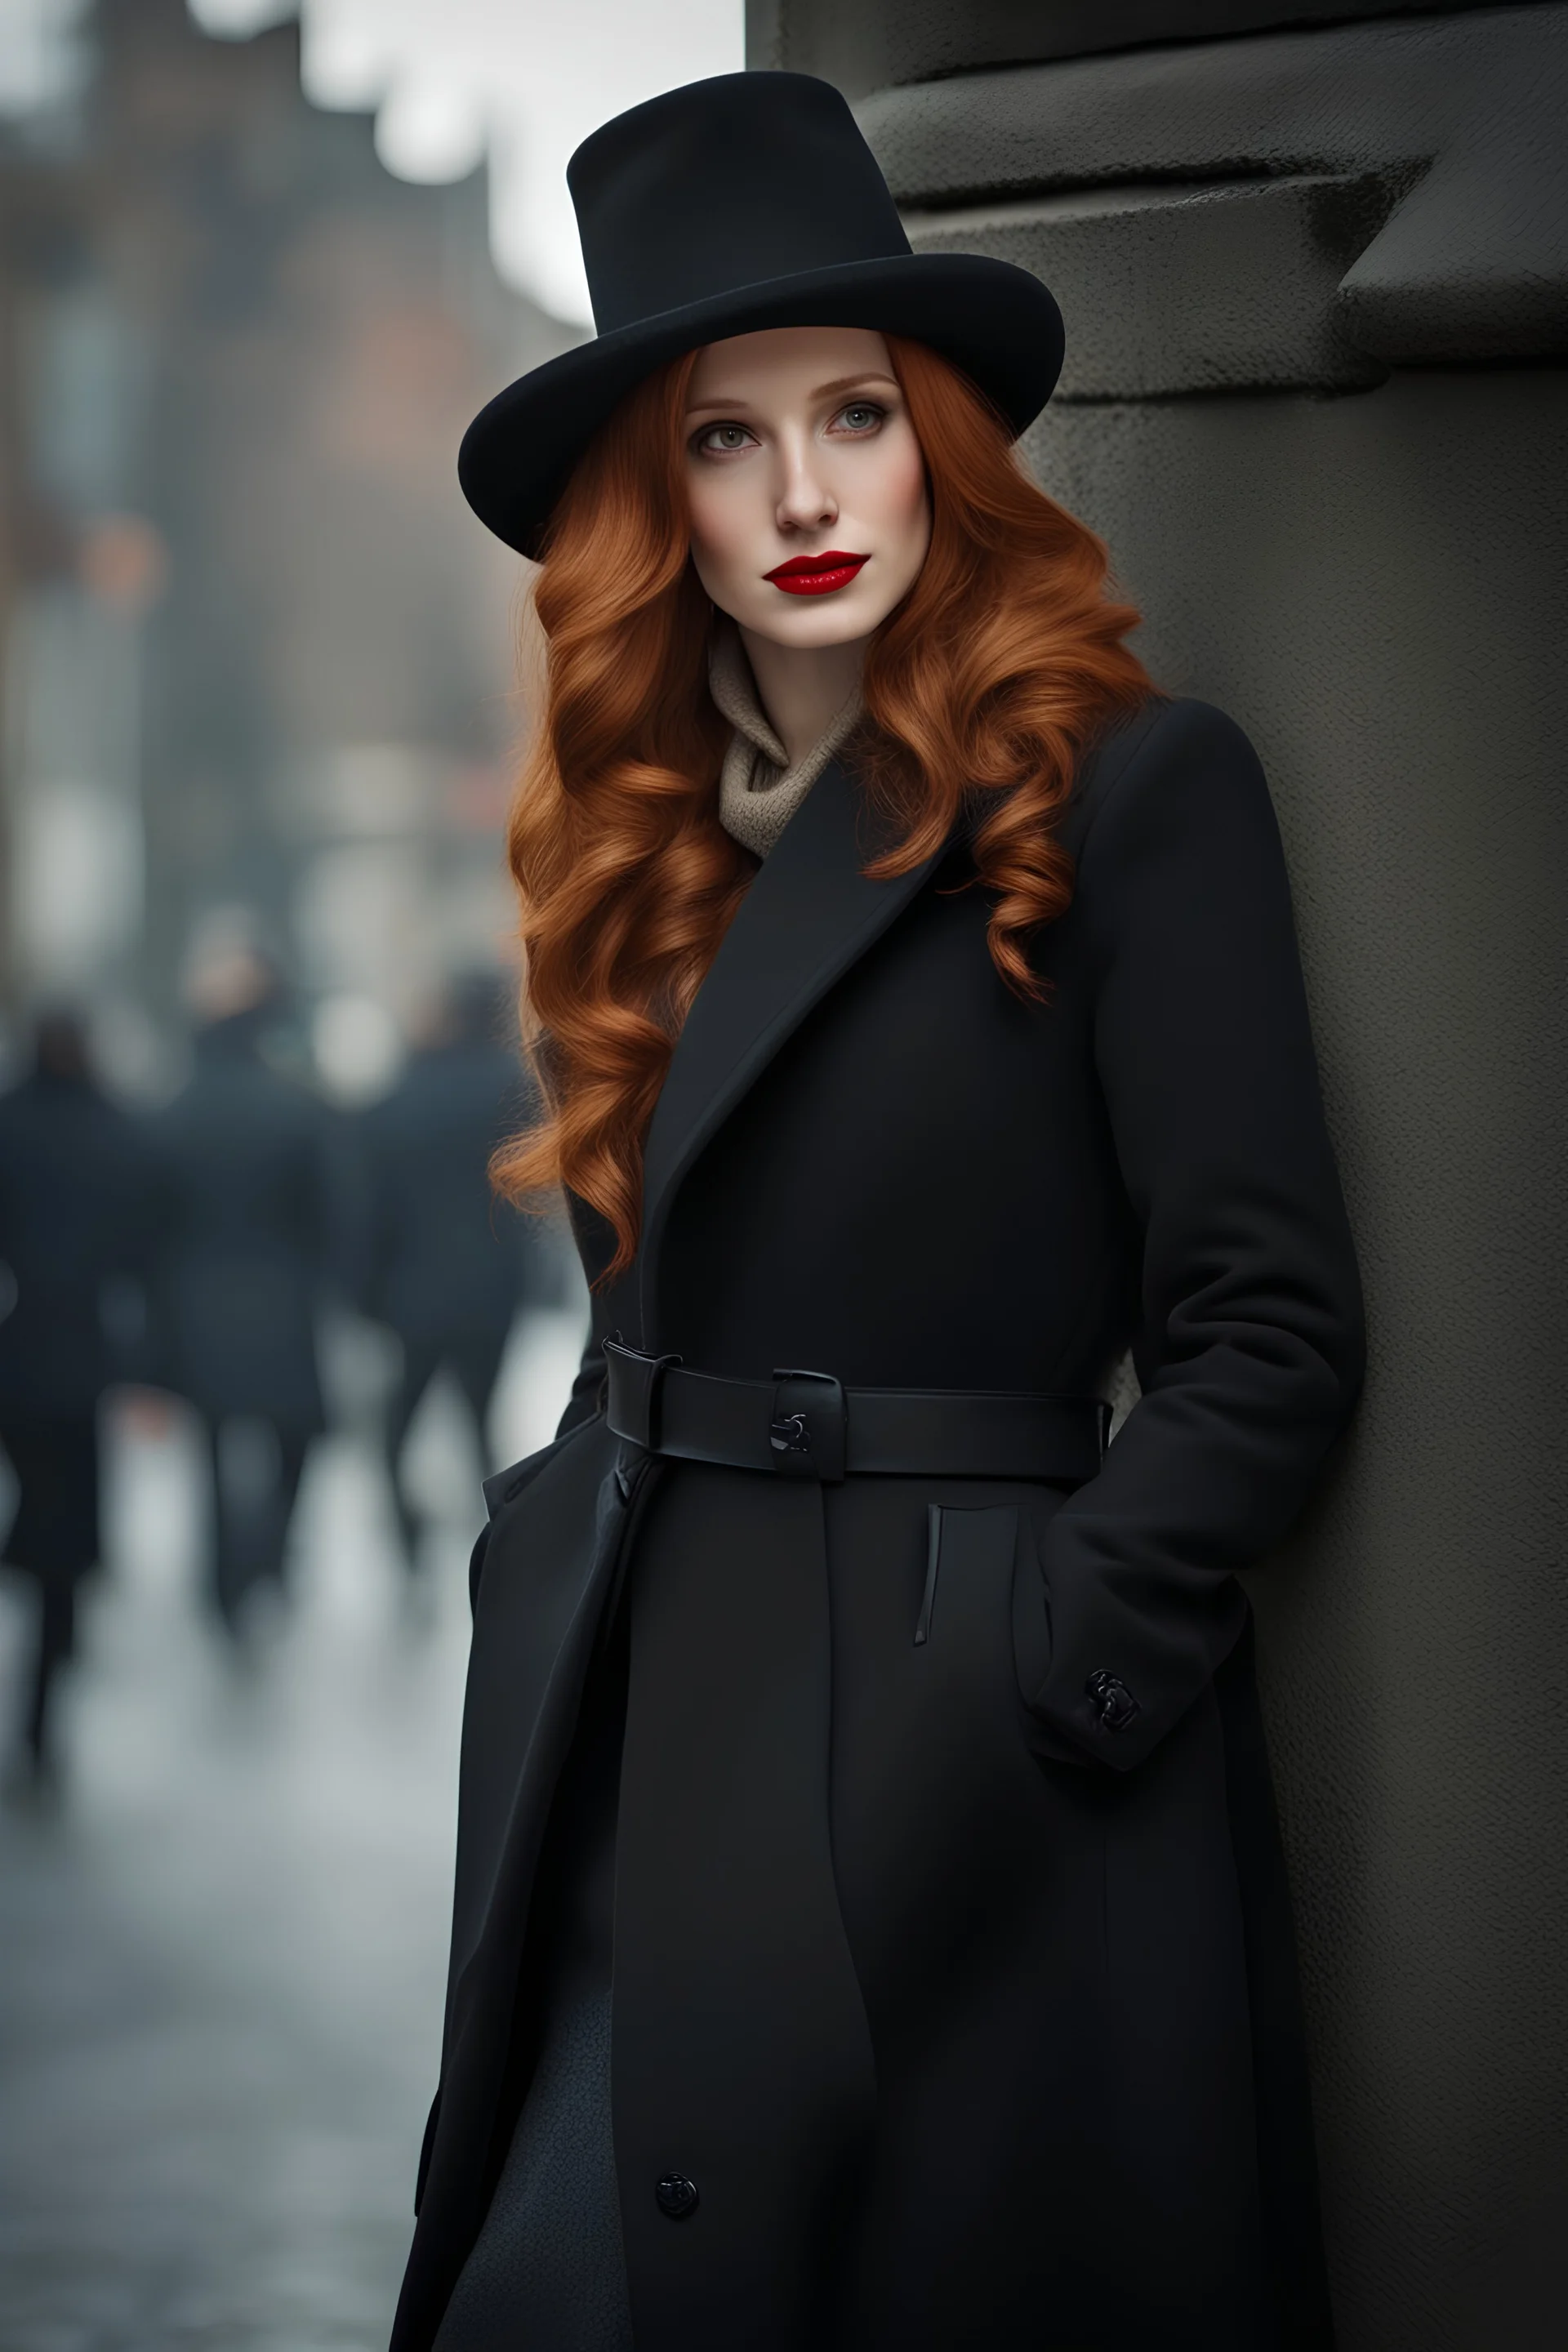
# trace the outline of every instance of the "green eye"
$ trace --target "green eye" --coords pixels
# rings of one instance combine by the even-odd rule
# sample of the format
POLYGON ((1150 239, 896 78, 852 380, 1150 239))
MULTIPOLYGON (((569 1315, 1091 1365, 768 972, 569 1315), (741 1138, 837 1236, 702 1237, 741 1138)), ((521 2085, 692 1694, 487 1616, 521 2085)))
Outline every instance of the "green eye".
POLYGON ((708 428, 701 437, 700 446, 720 452, 734 452, 746 446, 752 437, 747 429, 737 425, 721 424, 708 428))
POLYGON ((882 421, 884 412, 872 403, 849 404, 840 414, 840 422, 849 432, 863 432, 873 428, 882 421))

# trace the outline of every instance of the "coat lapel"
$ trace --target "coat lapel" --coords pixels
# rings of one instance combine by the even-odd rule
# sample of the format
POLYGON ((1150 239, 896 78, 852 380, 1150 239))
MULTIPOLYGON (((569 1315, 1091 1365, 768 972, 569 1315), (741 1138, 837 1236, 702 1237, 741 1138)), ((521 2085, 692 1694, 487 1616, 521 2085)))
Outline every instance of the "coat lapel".
POLYGON ((892 880, 872 881, 862 871, 871 848, 861 795, 846 769, 830 762, 764 862, 699 992, 675 1050, 648 1136, 645 1156, 643 1237, 639 1254, 639 1294, 644 1346, 656 1344, 651 1322, 660 1242, 679 1185, 700 1151, 812 1008, 880 935, 918 890, 938 861, 936 856, 892 880))

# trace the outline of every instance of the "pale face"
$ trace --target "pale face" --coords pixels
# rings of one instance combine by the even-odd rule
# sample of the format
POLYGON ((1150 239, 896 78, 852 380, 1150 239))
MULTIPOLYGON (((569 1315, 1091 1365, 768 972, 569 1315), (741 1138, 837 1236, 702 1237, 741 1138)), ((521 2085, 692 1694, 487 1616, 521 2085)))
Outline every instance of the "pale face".
POLYGON ((748 633, 784 648, 808 651, 863 642, 905 596, 921 571, 930 541, 930 511, 923 459, 882 336, 871 331, 825 327, 769 330, 729 339, 703 349, 692 374, 684 424, 693 565, 709 596, 748 633))

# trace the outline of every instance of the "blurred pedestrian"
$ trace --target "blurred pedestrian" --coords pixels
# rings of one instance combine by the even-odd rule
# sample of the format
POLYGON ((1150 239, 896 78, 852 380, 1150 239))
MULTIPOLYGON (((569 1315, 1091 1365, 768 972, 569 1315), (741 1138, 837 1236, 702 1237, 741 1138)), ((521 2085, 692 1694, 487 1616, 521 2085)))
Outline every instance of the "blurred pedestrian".
POLYGON ((474 974, 453 984, 438 1009, 427 1037, 393 1091, 364 1115, 361 1128, 364 1219, 361 1304, 368 1314, 389 1328, 402 1343, 402 1370, 384 1428, 387 1466, 411 1568, 418 1561, 419 1520, 398 1479, 399 1460, 413 1416, 437 1371, 452 1374, 471 1414, 479 1451, 487 1458, 489 1414, 509 1337, 519 1310, 556 1302, 561 1291, 561 1271, 545 1235, 492 1192, 488 1171, 490 1154, 529 1108, 517 1060, 500 1042, 500 991, 492 976, 474 974))
POLYGON ((40 1780, 52 1770, 52 1704, 58 1674, 74 1652, 77 1586, 100 1557, 98 1409, 104 1388, 123 1370, 110 1329, 114 1287, 132 1281, 140 1252, 145 1171, 133 1124, 94 1083, 80 1022, 58 1011, 39 1021, 29 1076, 0 1101, 0 1261, 5 1270, 0 1318, 0 1433, 19 1492, 5 1549, 5 1561, 36 1581, 38 1596, 37 1636, 22 1726, 27 1770, 40 1780))
POLYGON ((210 933, 191 961, 186 996, 198 1019, 195 1074, 180 1096, 153 1120, 155 1234, 152 1295, 158 1380, 191 1402, 204 1423, 212 1458, 215 1500, 211 1590, 221 1620, 237 1631, 247 1595, 259 1584, 282 1585, 289 1528, 310 1441, 324 1426, 315 1323, 331 1273, 334 1223, 322 1108, 303 1087, 270 1065, 265 1050, 281 1001, 278 972, 242 922, 210 933))

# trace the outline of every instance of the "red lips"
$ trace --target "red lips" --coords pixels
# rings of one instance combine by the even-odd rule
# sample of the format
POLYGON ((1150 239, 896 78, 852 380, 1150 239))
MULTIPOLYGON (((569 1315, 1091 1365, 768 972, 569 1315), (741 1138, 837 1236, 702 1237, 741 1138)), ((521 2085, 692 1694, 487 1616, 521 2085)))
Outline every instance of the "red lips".
POLYGON ((826 550, 818 555, 792 558, 763 576, 784 593, 797 595, 821 595, 834 593, 852 583, 869 556, 826 550))

